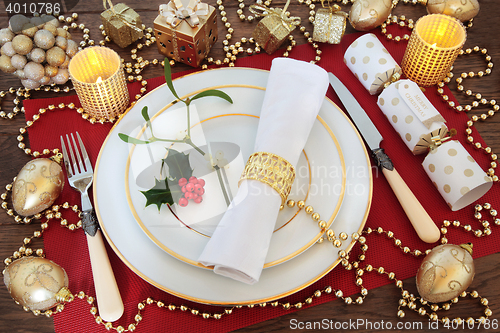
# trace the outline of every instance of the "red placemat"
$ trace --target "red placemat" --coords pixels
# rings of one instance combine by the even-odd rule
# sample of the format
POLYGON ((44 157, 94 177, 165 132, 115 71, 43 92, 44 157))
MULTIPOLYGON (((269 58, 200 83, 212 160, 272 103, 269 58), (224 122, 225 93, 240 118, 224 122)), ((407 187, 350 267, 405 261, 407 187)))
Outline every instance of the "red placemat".
MULTIPOLYGON (((345 35, 340 45, 322 45, 322 59, 318 65, 338 76, 356 97, 384 137, 382 146, 391 157, 400 174, 439 227, 444 219, 472 225, 474 229, 481 227, 473 217, 474 204, 456 212, 451 211, 428 178, 421 165, 425 156, 413 156, 376 104, 377 96, 371 96, 343 63, 343 54, 352 41, 362 34, 345 35)), ((230 331, 285 314, 285 310, 271 306, 235 309, 231 315, 224 316, 219 320, 207 320, 179 310, 173 311, 150 304, 142 312, 143 319, 135 332, 148 332, 157 331, 182 332, 188 331, 221 332, 230 331)), ((70 290, 74 293, 81 291, 94 296, 94 290, 86 242, 83 230, 70 231, 53 220, 44 234, 44 241, 47 257, 62 266, 68 273, 70 290)), ((40 118, 28 131, 32 150, 60 147, 59 135, 79 130, 94 164, 101 146, 112 124, 91 124, 73 110, 57 108, 40 118)), ((365 226, 373 228, 381 227, 392 232, 408 247, 424 251, 437 245, 423 243, 417 236, 384 177, 377 169, 373 169, 374 183, 374 194, 370 214, 365 226)), ((108 246, 108 252, 125 306, 124 316, 113 324, 125 327, 134 322, 138 303, 149 297, 167 304, 185 305, 203 312, 222 313, 223 308, 192 303, 165 293, 145 282, 124 265, 108 246)), ((395 273, 399 280, 414 276, 422 259, 403 254, 386 236, 368 235, 367 243, 369 247, 365 262, 377 267, 382 266, 395 273)), ((90 306, 83 300, 78 299, 67 304, 64 311, 54 316, 55 332, 107 332, 103 325, 97 325, 89 312, 90 306)), ((435 91, 436 87, 431 87, 424 93, 446 119, 449 128, 455 128, 459 131, 456 137, 484 169, 489 168, 489 157, 467 145, 464 131, 466 127, 467 116, 448 108, 435 91)), ((359 288, 354 285, 355 273, 338 267, 309 287, 285 299, 292 304, 302 302, 316 290, 329 286, 343 290, 346 296, 359 292, 359 288)), ((473 242, 475 258, 500 251, 499 232, 479 240, 470 233, 452 228, 447 235, 450 243, 459 244, 467 242, 473 242)), ((32 119, 39 109, 50 104, 71 103, 79 104, 76 95, 50 99, 28 100, 24 103, 27 119, 32 119)), ((235 65, 269 70, 274 57, 281 55, 279 51, 271 56, 264 54, 239 59, 235 65)), ((379 38, 397 62, 401 62, 406 45, 389 42, 378 33, 379 38)), ((314 52, 309 45, 294 47, 291 53, 292 58, 308 61, 314 57, 314 52)), ((388 278, 376 274, 368 274, 364 279, 364 286, 369 289, 389 284, 388 278)), ((79 194, 66 185, 57 203, 80 204, 79 194)), ((495 185, 479 202, 498 203, 500 196, 499 185, 495 185)), ((148 91, 164 83, 164 77, 149 80, 148 91)), ((313 305, 335 300, 334 295, 326 295, 314 300, 313 305)), ((70 212, 62 211, 69 223, 75 223, 79 220, 70 212)), ((342 105, 330 87, 326 95, 338 105, 342 105)), ((129 84, 130 95, 134 96, 139 90, 138 84, 129 84)), ((478 134, 474 138, 484 144, 478 134)), ((357 245, 353 251, 359 252, 357 245)))

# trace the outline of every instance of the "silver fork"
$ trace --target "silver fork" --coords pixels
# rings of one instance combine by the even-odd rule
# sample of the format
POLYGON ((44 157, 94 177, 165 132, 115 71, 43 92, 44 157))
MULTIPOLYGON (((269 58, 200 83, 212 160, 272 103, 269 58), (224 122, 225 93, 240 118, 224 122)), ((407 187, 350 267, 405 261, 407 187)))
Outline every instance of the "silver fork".
POLYGON ((124 308, 120 293, 111 267, 97 219, 88 195, 88 190, 92 183, 93 179, 93 169, 88 155, 78 132, 75 133, 78 141, 78 146, 73 133, 66 135, 67 149, 63 136, 61 136, 61 144, 65 165, 70 186, 81 193, 82 226, 86 234, 98 307, 100 316, 103 320, 112 322, 120 318, 123 314, 124 308))

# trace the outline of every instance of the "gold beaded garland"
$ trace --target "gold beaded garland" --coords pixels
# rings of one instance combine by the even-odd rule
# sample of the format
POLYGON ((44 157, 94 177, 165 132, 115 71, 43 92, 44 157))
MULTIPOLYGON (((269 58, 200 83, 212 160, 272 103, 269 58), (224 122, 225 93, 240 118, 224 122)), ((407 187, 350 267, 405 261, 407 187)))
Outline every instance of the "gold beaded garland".
MULTIPOLYGON (((386 271, 383 267, 374 268, 370 265, 360 266, 365 259, 365 254, 368 248, 365 236, 373 233, 387 236, 404 253, 418 257, 430 253, 430 249, 423 252, 417 249, 413 250, 403 245, 401 241, 394 237, 394 233, 380 228, 375 229, 367 228, 360 233, 354 233, 351 237, 353 241, 358 241, 362 252, 355 261, 349 262, 349 256, 343 249, 338 253, 346 270, 356 270, 355 284, 360 288, 360 296, 354 300, 350 297, 344 297, 342 290, 336 290, 329 286, 315 292, 303 302, 293 304, 276 302, 269 303, 274 307, 281 306, 284 310, 299 309, 313 302, 313 297, 320 297, 324 294, 333 294, 348 304, 362 304, 364 299, 368 294, 368 290, 364 288, 362 276, 368 272, 375 272, 385 275, 401 289, 402 298, 399 302, 397 317, 403 318, 406 314, 402 309, 406 307, 417 312, 422 316, 427 315, 432 320, 439 320, 435 312, 442 309, 448 310, 452 304, 447 303, 440 307, 435 304, 429 305, 429 312, 422 307, 417 308, 415 301, 420 300, 421 305, 427 305, 423 299, 414 296, 404 289, 402 281, 397 279, 394 273, 386 271)), ((34 250, 25 246, 30 244, 34 238, 40 238, 49 225, 49 221, 53 219, 60 219, 60 225, 65 227, 72 231, 81 228, 81 220, 76 224, 68 224, 67 220, 62 217, 61 209, 71 210, 77 214, 81 213, 76 205, 70 206, 67 202, 62 205, 54 205, 43 214, 23 218, 16 215, 8 206, 6 200, 12 188, 11 184, 6 186, 7 191, 1 195, 3 209, 19 223, 28 223, 35 219, 47 218, 47 222, 41 223, 41 231, 35 231, 32 236, 23 238, 23 246, 10 257, 4 260, 5 265, 9 266, 17 258, 34 254, 40 257, 45 256, 42 249, 34 250)), ((228 308, 218 314, 203 313, 196 309, 172 304, 166 305, 161 301, 154 300, 150 298, 138 303, 138 312, 134 319, 136 321, 125 328, 102 320, 97 314, 93 297, 87 295, 82 291, 73 296, 86 301, 90 306, 90 312, 94 317, 96 323, 104 325, 107 330, 113 329, 119 332, 134 331, 142 319, 141 311, 148 305, 153 305, 173 311, 178 309, 206 319, 219 319, 224 315, 231 314, 234 309, 242 306, 228 308)), ((136 63, 125 63, 125 69, 133 81, 141 82, 141 95, 146 92, 147 81, 143 79, 141 73, 149 64, 156 65, 161 62, 156 59, 149 61, 137 56, 137 52, 144 47, 156 43, 151 28, 146 28, 146 40, 144 44, 140 43, 131 52, 131 57, 136 63)), ((461 226, 459 221, 452 222, 445 220, 441 229, 442 236, 441 243, 445 245, 448 241, 446 237, 448 226, 461 227, 467 232, 471 232, 477 237, 483 237, 491 234, 491 225, 487 220, 483 220, 480 212, 484 209, 488 210, 496 225, 500 225, 496 210, 492 209, 490 204, 475 206, 476 212, 474 216, 482 225, 484 229, 473 230, 470 225, 461 226)), ((260 52, 260 47, 256 44, 254 50, 249 48, 245 50, 242 44, 255 42, 251 39, 242 38, 240 42, 228 45, 234 31, 227 23, 228 33, 223 43, 227 48, 225 60, 215 60, 207 57, 207 63, 219 65, 226 64, 233 67, 237 55, 241 53, 252 54, 260 52)), ((286 206, 304 208, 318 226, 324 233, 325 237, 318 238, 318 244, 328 239, 336 248, 341 247, 343 241, 348 240, 349 236, 345 233, 340 233, 337 237, 332 229, 326 229, 326 222, 321 220, 319 213, 315 212, 312 206, 305 206, 305 202, 289 200, 286 206)), ((18 138, 20 148, 27 154, 36 157, 58 153, 57 149, 51 150, 45 149, 41 152, 36 151, 32 152, 23 142, 27 128, 33 125, 46 112, 66 108, 75 109, 74 103, 66 105, 62 103, 56 106, 51 104, 46 108, 41 108, 31 121, 27 121, 25 127, 21 128, 18 138)), ((30 90, 21 88, 17 89, 12 88, 7 92, 0 92, 0 101, 7 93, 16 94, 15 105, 13 112, 6 113, 0 109, 0 117, 11 119, 18 113, 25 110, 19 107, 23 99, 30 98, 30 90)), ((77 14, 73 14, 71 18, 63 18, 64 22, 68 24, 74 29, 79 28, 84 32, 84 40, 80 47, 94 45, 94 41, 90 39, 88 29, 82 24, 76 25, 77 14)), ((480 296, 476 291, 461 293, 461 297, 479 298, 481 305, 485 307, 484 314, 488 317, 492 315, 487 299, 480 296)), ((468 129, 479 119, 484 120, 492 116, 499 108, 493 100, 489 102, 494 108, 484 116, 473 118, 468 129)), ((404 17, 392 17, 386 25, 396 23, 402 27, 407 26, 411 29, 410 20, 406 21, 404 17)), ((50 316, 64 309, 64 305, 60 304, 53 310, 48 310, 44 312, 38 310, 32 311, 36 315, 50 316)), ((467 73, 461 75, 462 80, 468 77, 488 75, 494 65, 489 63, 486 71, 475 74, 467 73)), ((245 17, 242 12, 244 7, 243 0, 238 0, 240 4, 237 11, 241 20, 252 22, 254 18, 245 17)), ((309 22, 313 21, 315 0, 298 1, 311 7, 309 22)), ((90 118, 79 107, 76 111, 92 123, 104 121, 90 118)), ((316 43, 310 42, 315 49, 317 54, 313 62, 319 62, 321 53, 316 43)), ((228 23, 221 0, 217 0, 223 18, 223 22, 228 23)), ((296 43, 290 35, 290 44, 283 55, 288 57, 288 53, 296 43)), ((61 88, 53 86, 39 88, 48 91, 60 92, 61 88)), ((491 153, 493 176, 496 167, 496 155, 491 153)), ((310 37, 305 27, 301 25, 300 30, 309 41, 310 37)), ((102 30, 105 39, 98 44, 103 45, 110 40, 102 30)), ((480 147, 490 154, 492 149, 488 147, 480 147)), ((68 92, 71 88, 65 87, 61 91, 68 92)), ((449 318, 443 317, 441 321, 446 322, 449 318)), ((267 303, 261 303, 259 307, 265 307, 267 303)), ((482 98, 475 94, 483 105, 482 98)), ((347 4, 349 0, 343 0, 342 3, 347 4)), ((265 5, 270 5, 271 1, 266 1, 265 5)), ((487 56, 487 61, 491 62, 491 57, 487 56)), ((465 91, 468 96, 474 93, 465 91)), ((69 29, 68 25, 64 27, 65 31, 69 29)), ((458 298, 451 301, 456 304, 458 298)), ((171 60, 171 66, 176 63, 171 60)), ((398 41, 397 36, 393 40, 398 41)), ((249 304, 249 308, 255 307, 249 304)), ((139 94, 136 99, 141 98, 139 94)), ((203 69, 207 68, 205 64, 203 69)))

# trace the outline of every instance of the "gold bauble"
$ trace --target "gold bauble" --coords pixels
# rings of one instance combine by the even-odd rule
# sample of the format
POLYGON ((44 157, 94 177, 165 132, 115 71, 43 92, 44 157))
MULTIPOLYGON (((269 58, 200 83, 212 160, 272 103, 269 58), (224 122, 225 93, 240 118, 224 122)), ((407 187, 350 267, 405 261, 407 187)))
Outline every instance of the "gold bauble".
POLYGON ((57 304, 68 300, 70 294, 68 288, 68 276, 63 268, 46 258, 34 257, 29 256, 18 259, 8 265, 4 272, 4 282, 12 298, 19 304, 28 308, 33 311, 36 310, 43 311, 51 308, 57 304))
POLYGON ((51 159, 43 158, 38 158, 27 163, 21 170, 14 181, 12 191, 12 201, 14 210, 21 216, 30 216, 41 212, 52 205, 62 191, 64 183, 64 174, 59 163, 51 159))
POLYGON ((472 251, 472 243, 459 245, 447 244, 436 246, 424 259, 416 275, 416 283, 417 289, 421 297, 428 302, 437 303, 448 301, 458 296, 467 289, 472 282, 475 272, 473 259, 471 255, 472 251))
POLYGON ((448 15, 454 17, 463 22, 467 21, 475 17, 478 13, 480 8, 479 4, 477 0, 469 0, 465 1, 461 0, 427 0, 427 12, 430 14, 443 14, 448 15))
POLYGON ((355 0, 351 7, 349 15, 349 20, 353 28, 359 31, 369 31, 381 25, 389 16, 393 7, 391 0, 355 0))

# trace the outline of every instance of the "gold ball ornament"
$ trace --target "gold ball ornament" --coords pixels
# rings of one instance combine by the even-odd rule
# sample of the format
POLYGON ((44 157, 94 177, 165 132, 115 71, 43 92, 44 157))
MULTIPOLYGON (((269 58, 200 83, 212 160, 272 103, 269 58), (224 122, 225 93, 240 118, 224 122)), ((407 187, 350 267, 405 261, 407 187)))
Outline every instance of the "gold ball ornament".
POLYGON ((70 300, 71 294, 68 289, 68 277, 64 269, 50 260, 44 258, 28 256, 16 260, 7 266, 4 272, 4 282, 12 298, 19 304, 28 308, 33 311, 37 310, 42 311, 49 309, 59 303, 70 300))
POLYGON ((416 277, 416 283, 417 289, 421 297, 428 302, 435 303, 445 302, 459 296, 462 292, 466 290, 472 282, 475 272, 473 259, 471 255, 472 251, 472 243, 459 245, 447 244, 436 246, 424 259, 418 270, 416 277))
POLYGON ((448 15, 454 17, 463 22, 467 21, 475 17, 478 13, 480 8, 479 4, 477 0, 469 0, 465 1, 461 0, 427 0, 427 12, 430 14, 443 14, 448 15))
POLYGON ((393 5, 391 0, 355 0, 351 7, 349 15, 349 20, 353 28, 359 31, 369 31, 379 26, 388 18, 392 11, 393 5))
POLYGON ((57 160, 60 156, 51 159, 45 158, 35 159, 27 163, 21 170, 14 181, 12 189, 12 202, 14 210, 21 216, 29 216, 37 214, 50 207, 58 197, 63 189, 64 181, 64 174, 61 166, 57 160))

